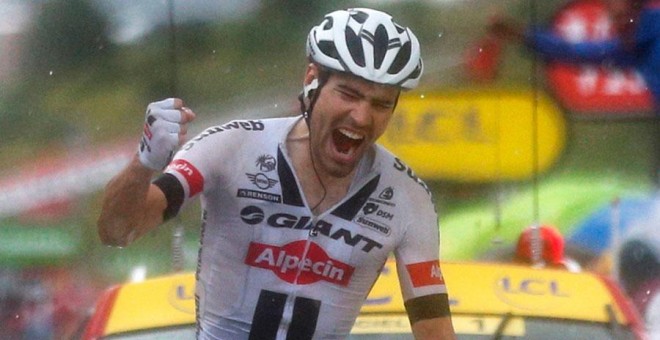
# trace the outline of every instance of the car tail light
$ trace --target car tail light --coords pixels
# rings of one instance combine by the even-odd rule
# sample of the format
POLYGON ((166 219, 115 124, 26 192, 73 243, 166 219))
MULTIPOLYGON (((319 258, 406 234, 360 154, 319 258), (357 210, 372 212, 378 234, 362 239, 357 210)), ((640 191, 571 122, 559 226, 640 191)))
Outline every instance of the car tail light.
POLYGON ((119 284, 106 290, 99 298, 95 307, 93 314, 85 328, 82 338, 84 340, 91 340, 98 339, 104 335, 105 328, 109 319, 114 304, 121 287, 119 284))
POLYGON ((607 277, 599 275, 599 277, 604 283, 612 295, 619 308, 629 323, 631 328, 637 339, 647 339, 645 331, 645 327, 641 317, 632 303, 613 280, 607 277))

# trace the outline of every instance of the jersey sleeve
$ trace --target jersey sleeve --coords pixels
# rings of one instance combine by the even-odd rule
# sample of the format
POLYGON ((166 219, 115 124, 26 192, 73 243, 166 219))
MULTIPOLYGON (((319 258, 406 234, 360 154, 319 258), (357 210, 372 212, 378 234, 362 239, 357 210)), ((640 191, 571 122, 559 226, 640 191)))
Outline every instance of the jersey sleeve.
POLYGON ((406 199, 410 201, 410 214, 407 219, 407 227, 401 243, 395 250, 394 254, 396 258, 398 274, 404 300, 408 300, 425 295, 447 293, 439 262, 439 245, 440 237, 437 214, 430 195, 422 190, 417 190, 406 199))
POLYGON ((409 320, 411 324, 421 320, 450 316, 449 300, 439 261, 440 250, 439 246, 440 238, 438 219, 430 194, 423 190, 417 190, 407 199, 410 203, 410 214, 407 219, 407 229, 402 241, 395 251, 397 270, 405 306, 409 320))

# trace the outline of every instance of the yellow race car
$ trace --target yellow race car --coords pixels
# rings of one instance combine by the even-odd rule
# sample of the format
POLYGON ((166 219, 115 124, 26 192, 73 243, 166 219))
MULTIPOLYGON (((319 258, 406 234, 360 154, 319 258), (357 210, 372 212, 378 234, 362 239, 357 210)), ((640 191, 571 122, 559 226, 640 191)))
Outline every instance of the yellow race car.
MULTIPOLYGON (((645 339, 643 324, 628 300, 614 282, 592 273, 575 273, 557 269, 539 269, 515 265, 487 263, 458 263, 448 262, 442 264, 443 274, 449 291, 453 324, 459 339, 645 339)), ((182 273, 111 287, 100 297, 95 310, 84 330, 83 339, 195 339, 194 273, 182 273)), ((371 291, 353 328, 350 339, 413 339, 401 296, 394 261, 388 261, 384 267, 381 275, 371 291)))

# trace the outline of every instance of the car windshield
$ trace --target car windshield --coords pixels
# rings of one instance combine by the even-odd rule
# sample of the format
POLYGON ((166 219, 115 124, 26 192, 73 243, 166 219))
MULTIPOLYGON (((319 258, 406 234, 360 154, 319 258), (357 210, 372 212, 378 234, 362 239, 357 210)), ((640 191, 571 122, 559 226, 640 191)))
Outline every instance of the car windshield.
MULTIPOLYGON (((458 340, 501 339, 615 339, 619 340, 636 338, 630 328, 617 322, 598 322, 553 318, 538 318, 514 316, 510 314, 502 315, 485 315, 456 313, 451 316, 458 340)), ((349 339, 363 340, 376 339, 396 340, 413 338, 405 316, 397 315, 379 316, 373 316, 370 321, 362 317, 356 323, 349 339)))
MULTIPOLYGON (((581 322, 566 320, 531 318, 524 319, 518 318, 512 318, 502 330, 499 339, 544 339, 548 340, 581 339, 604 339, 621 340, 636 339, 630 328, 622 327, 613 330, 607 323, 581 322)), ((130 332, 103 337, 107 340, 148 340, 171 339, 195 339, 196 329, 193 325, 185 327, 168 328, 137 332, 130 332)), ((494 339, 496 330, 490 329, 485 319, 478 317, 467 317, 457 316, 457 319, 461 320, 457 330, 457 340, 475 340, 494 339), (465 329, 461 325, 467 325, 465 329)), ((395 331, 391 333, 384 329, 380 333, 358 334, 351 334, 347 339, 352 340, 404 340, 413 339, 411 332, 399 332, 395 331)))
MULTIPOLYGON (((624 330, 617 336, 601 324, 569 324, 553 322, 535 322, 534 326, 528 329, 527 333, 523 335, 504 335, 499 339, 543 339, 550 340, 555 339, 559 340, 570 339, 614 339, 618 340, 629 339, 635 339, 633 333, 628 330, 624 330), (556 326, 561 326, 561 329, 557 329, 556 326)), ((403 340, 414 339, 412 334, 395 333, 397 334, 358 334, 352 335, 347 339, 358 340, 403 340)), ((456 335, 458 340, 478 340, 493 339, 493 335, 487 334, 459 334, 456 335)))
MULTIPOLYGON (((454 321, 458 340, 511 339, 542 339, 546 340, 583 339, 612 339, 620 340, 635 339, 634 335, 629 328, 621 327, 613 330, 607 323, 585 322, 567 320, 534 318, 511 318, 502 329, 499 339, 496 335, 498 324, 492 324, 487 318, 457 316, 454 321)), ((348 339, 355 340, 394 340, 413 339, 412 334, 402 332, 390 333, 352 334, 348 339)))
POLYGON ((102 339, 111 340, 154 340, 179 339, 183 340, 188 339, 196 339, 196 327, 191 325, 191 326, 171 328, 167 328, 136 332, 128 332, 105 337, 102 339))

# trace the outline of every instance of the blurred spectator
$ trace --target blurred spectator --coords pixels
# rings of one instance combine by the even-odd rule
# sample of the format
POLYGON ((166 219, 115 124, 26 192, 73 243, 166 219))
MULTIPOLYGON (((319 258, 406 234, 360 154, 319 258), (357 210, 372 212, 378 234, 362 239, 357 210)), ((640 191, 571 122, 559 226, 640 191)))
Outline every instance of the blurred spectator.
POLYGON ((0 269, 0 339, 24 339, 35 340, 68 339, 74 334, 92 306, 101 287, 93 287, 94 280, 85 277, 86 274, 63 268, 48 268, 34 267, 14 270, 0 269))
POLYGON ((25 283, 23 291, 24 299, 20 314, 24 321, 24 332, 23 339, 46 340, 54 339, 53 309, 50 291, 43 281, 36 279, 25 283))
POLYGON ((528 264, 536 264, 533 254, 535 231, 538 230, 540 256, 541 264, 548 267, 566 269, 572 271, 580 271, 581 267, 577 262, 565 256, 564 249, 564 239, 561 233, 555 227, 548 225, 541 225, 536 228, 532 226, 526 228, 519 237, 517 243, 514 258, 514 262, 528 264))
POLYGON ((660 189, 660 138, 656 138, 660 133, 660 0, 603 0, 613 20, 616 33, 613 39, 574 43, 565 40, 550 30, 537 27, 526 28, 512 20, 508 18, 499 17, 493 19, 489 27, 489 32, 496 38, 520 42, 547 60, 574 63, 605 63, 620 67, 634 67, 639 71, 654 98, 655 126, 654 154, 651 155, 653 163, 652 172, 652 180, 660 189))
POLYGON ((658 201, 648 218, 641 219, 624 237, 621 245, 617 254, 617 260, 618 278, 622 285, 645 320, 650 338, 655 339, 660 339, 660 201, 658 201))
POLYGON ((503 39, 522 42, 528 47, 546 59, 572 63, 598 63, 609 62, 616 66, 627 67, 636 67, 641 73, 654 97, 656 106, 660 109, 660 0, 603 0, 611 14, 617 34, 614 38, 608 40, 573 43, 565 40, 550 30, 534 27, 527 29, 510 19, 501 17, 493 19, 490 25, 489 30, 494 36, 503 39))
POLYGON ((19 272, 14 270, 6 269, 0 269, 0 339, 20 339, 24 329, 24 324, 20 314, 20 310, 23 303, 23 296, 20 289, 21 285, 20 281, 18 277, 19 272))

